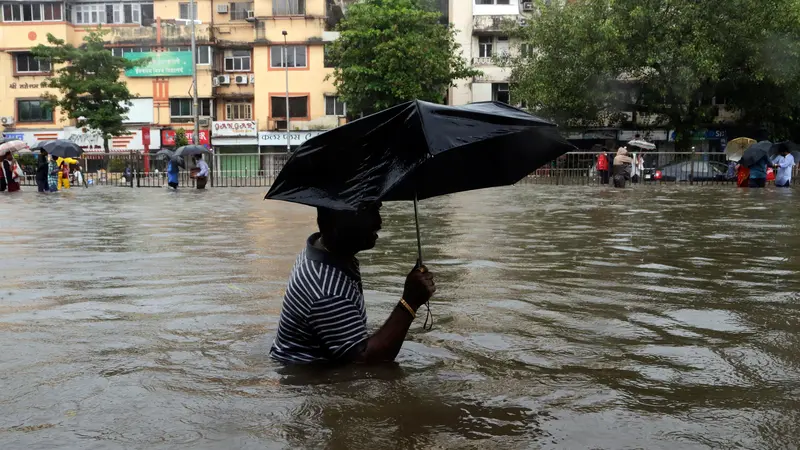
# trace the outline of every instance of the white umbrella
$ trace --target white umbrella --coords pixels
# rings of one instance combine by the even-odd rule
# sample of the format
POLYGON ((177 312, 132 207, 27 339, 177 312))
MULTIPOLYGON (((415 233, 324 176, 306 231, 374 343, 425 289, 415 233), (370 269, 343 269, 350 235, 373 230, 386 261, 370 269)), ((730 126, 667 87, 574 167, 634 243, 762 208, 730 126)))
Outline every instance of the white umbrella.
POLYGON ((9 141, 0 144, 0 154, 5 154, 9 152, 15 153, 24 152, 30 152, 28 146, 25 142, 17 140, 9 141))
POLYGON ((656 149, 656 145, 652 143, 639 139, 635 139, 628 142, 628 145, 636 147, 647 150, 654 150, 656 149))

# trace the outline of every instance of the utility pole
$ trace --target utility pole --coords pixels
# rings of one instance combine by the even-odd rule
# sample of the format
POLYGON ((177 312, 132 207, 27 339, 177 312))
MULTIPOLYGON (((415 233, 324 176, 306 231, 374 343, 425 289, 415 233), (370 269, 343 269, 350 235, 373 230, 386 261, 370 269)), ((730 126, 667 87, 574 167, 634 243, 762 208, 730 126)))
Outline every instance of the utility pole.
POLYGON ((196 37, 195 24, 196 20, 195 13, 195 0, 190 0, 189 9, 189 17, 191 21, 191 41, 192 63, 193 95, 193 104, 194 126, 192 143, 199 146, 199 110, 198 97, 197 74, 197 58, 196 37))
POLYGON ((291 135, 290 122, 289 99, 289 75, 288 56, 287 31, 283 30, 282 34, 284 38, 283 55, 283 61, 285 69, 286 91, 285 105, 286 109, 286 116, 287 138, 287 153, 291 153, 291 135))

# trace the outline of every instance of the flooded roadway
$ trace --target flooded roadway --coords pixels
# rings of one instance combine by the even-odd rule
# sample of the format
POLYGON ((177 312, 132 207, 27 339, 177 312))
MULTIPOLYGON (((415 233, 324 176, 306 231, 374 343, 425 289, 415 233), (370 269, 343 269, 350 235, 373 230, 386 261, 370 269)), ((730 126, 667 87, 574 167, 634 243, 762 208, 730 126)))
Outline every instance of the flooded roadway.
MULTIPOLYGON (((311 372, 284 369, 267 358, 280 310, 282 292, 294 258, 315 226, 311 208, 262 201, 262 190, 215 189, 207 192, 112 188, 75 189, 53 197, 29 193, 0 197, 0 445, 1 449, 195 449, 332 448, 614 449, 795 448, 800 437, 800 199, 797 192, 678 187, 612 191, 597 188, 522 186, 459 195, 422 202, 424 249, 429 267, 438 274, 434 330, 422 331, 417 320, 396 366, 311 372)), ((384 209, 384 228, 377 249, 362 256, 370 327, 379 327, 397 300, 416 253, 410 204, 387 204, 384 209)))

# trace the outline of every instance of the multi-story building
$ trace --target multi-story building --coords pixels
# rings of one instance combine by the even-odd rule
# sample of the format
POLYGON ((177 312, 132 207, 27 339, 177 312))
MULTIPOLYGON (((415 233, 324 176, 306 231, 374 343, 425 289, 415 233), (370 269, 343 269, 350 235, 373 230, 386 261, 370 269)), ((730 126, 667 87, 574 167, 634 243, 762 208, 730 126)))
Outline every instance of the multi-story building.
POLYGON ((459 80, 456 87, 451 88, 449 95, 449 104, 460 105, 472 102, 495 100, 507 103, 512 103, 508 82, 509 69, 498 64, 498 60, 516 49, 508 35, 509 27, 529 19, 526 13, 533 10, 533 3, 520 0, 451 0, 449 8, 449 19, 458 32, 456 38, 462 49, 463 55, 475 69, 482 71, 482 75, 466 80, 459 80))
POLYGON ((78 0, 57 1, 0 0, 0 118, 4 134, 18 137, 31 144, 39 140, 58 138, 72 139, 90 150, 99 151, 103 142, 89 130, 77 128, 62 112, 46 109, 39 97, 48 90, 40 86, 53 69, 50 63, 32 58, 29 51, 36 44, 47 44, 47 33, 79 46, 87 32, 99 26, 108 30, 107 46, 113 54, 130 58, 151 57, 148 67, 127 71, 123 77, 132 93, 136 95, 126 120, 130 134, 113 139, 113 151, 153 150, 174 144, 175 129, 182 127, 191 130, 194 125, 192 100, 191 19, 195 24, 200 143, 211 145, 217 153, 285 151, 288 134, 294 147, 311 136, 343 122, 346 107, 337 100, 332 83, 325 78, 332 71, 325 63, 324 46, 335 34, 325 32, 329 6, 327 0, 265 0, 243 1, 198 0, 192 13, 189 2, 172 0, 100 1, 78 0), (288 69, 289 120, 292 133, 286 133, 287 65, 288 69))

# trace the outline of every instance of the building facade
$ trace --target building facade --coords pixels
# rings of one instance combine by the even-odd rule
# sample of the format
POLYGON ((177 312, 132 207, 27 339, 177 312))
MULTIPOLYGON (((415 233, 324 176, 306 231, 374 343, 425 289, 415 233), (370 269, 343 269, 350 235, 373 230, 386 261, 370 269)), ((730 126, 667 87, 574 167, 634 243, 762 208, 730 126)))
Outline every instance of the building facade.
POLYGON ((102 149, 102 140, 89 130, 79 128, 60 111, 48 111, 39 98, 47 90, 40 85, 53 72, 50 63, 31 58, 30 49, 39 44, 46 44, 48 33, 79 46, 86 33, 100 26, 107 31, 107 46, 113 54, 132 59, 147 57, 152 59, 147 66, 127 71, 122 78, 136 97, 126 119, 130 134, 113 139, 112 151, 150 151, 174 145, 175 129, 185 128, 189 136, 194 126, 192 89, 191 20, 195 22, 197 78, 200 142, 219 152, 261 152, 286 151, 287 136, 294 147, 311 136, 344 122, 346 107, 337 99, 332 83, 325 78, 333 71, 325 63, 325 44, 337 36, 326 31, 330 5, 326 0, 263 0, 224 2, 217 0, 197 0, 193 12, 189 2, 168 0, 106 1, 71 0, 63 1, 0 0, 0 120, 4 134, 20 138, 31 144, 39 140, 62 138, 74 140, 91 152, 102 149), (288 136, 286 102, 288 68, 289 122, 292 133, 288 136))

